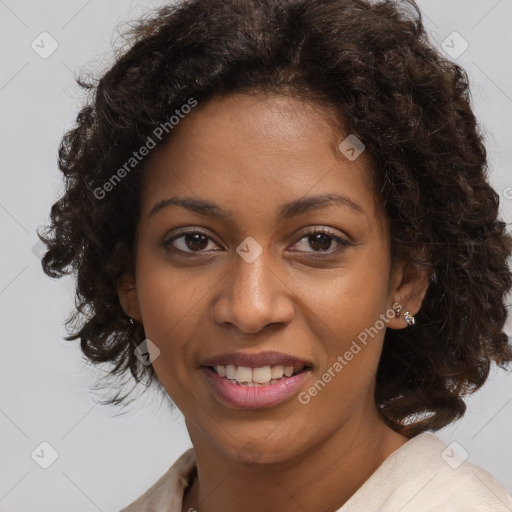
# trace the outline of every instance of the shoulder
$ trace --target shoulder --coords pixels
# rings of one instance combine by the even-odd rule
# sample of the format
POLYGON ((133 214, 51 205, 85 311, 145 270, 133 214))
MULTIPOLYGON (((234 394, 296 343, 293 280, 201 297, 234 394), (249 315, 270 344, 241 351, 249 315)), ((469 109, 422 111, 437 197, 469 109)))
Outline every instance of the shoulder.
POLYGON ((162 477, 155 483, 142 495, 129 505, 119 512, 151 512, 155 511, 164 512, 173 512, 181 509, 184 492, 193 478, 196 470, 196 461, 194 449, 190 448, 180 456, 162 477))
POLYGON ((424 433, 412 439, 390 455, 369 479, 340 510, 340 512, 354 512, 375 510, 381 512, 461 512, 512 512, 512 498, 505 488, 485 470, 464 460, 448 446, 432 434, 424 433))
POLYGON ((468 464, 456 470, 448 468, 437 471, 427 471, 422 475, 415 475, 402 482, 386 499, 383 504, 382 512, 389 512, 399 510, 403 512, 492 512, 512 512, 512 498, 503 486, 487 472, 480 468, 471 464, 468 464), (399 503, 400 507, 396 508, 399 503))

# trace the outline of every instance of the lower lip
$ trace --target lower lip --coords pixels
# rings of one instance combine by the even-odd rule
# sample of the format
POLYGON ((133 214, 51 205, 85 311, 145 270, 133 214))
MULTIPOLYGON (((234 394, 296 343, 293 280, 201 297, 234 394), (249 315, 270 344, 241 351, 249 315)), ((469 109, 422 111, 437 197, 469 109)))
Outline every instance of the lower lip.
POLYGON ((301 387, 310 370, 305 370, 293 376, 284 378, 280 381, 271 385, 261 386, 249 386, 233 384, 227 379, 218 375, 211 367, 202 367, 210 383, 223 403, 233 407, 254 409, 259 408, 272 407, 284 401, 295 394, 301 387))

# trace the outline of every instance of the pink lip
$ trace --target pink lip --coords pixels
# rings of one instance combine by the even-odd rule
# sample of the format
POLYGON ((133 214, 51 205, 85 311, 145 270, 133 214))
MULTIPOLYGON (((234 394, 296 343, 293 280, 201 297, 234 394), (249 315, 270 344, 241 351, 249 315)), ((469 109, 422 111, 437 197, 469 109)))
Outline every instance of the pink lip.
POLYGON ((203 369, 208 380, 221 401, 225 404, 232 407, 253 409, 257 408, 272 407, 282 402, 295 394, 302 385, 310 370, 305 370, 297 374, 290 377, 285 377, 280 381, 271 385, 251 387, 237 384, 232 384, 228 379, 221 377, 210 367, 204 367, 203 369))
POLYGON ((311 363, 298 357, 279 352, 271 351, 266 351, 258 353, 248 353, 238 352, 222 354, 208 358, 201 363, 201 366, 232 365, 237 366, 243 366, 252 368, 256 368, 266 366, 281 365, 285 367, 292 366, 296 369, 300 369, 304 366, 312 367, 311 363))

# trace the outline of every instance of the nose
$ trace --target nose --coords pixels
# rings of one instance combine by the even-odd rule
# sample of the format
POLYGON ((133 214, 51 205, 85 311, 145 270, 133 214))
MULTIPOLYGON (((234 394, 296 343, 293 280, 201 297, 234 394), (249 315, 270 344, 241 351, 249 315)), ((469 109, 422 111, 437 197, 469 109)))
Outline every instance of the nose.
POLYGON ((283 278, 272 268, 263 253, 254 261, 249 263, 238 256, 232 270, 220 283, 221 291, 211 307, 212 319, 216 324, 226 326, 235 326, 244 333, 257 333, 270 324, 280 324, 285 325, 291 322, 294 314, 293 293, 283 278))

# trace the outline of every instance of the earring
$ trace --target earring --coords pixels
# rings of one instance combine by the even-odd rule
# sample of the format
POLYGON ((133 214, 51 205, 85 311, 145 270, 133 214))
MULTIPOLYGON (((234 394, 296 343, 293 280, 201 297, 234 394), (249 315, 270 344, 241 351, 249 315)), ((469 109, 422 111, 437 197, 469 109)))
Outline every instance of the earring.
POLYGON ((134 323, 134 319, 130 317, 130 324, 133 326, 135 322, 134 323))
POLYGON ((410 326, 415 324, 415 321, 414 316, 410 315, 409 311, 405 311, 403 315, 404 318, 408 325, 410 326))
POLYGON ((393 308, 395 312, 395 316, 398 317, 401 310, 402 310, 402 306, 400 305, 396 306, 398 307, 393 308))

